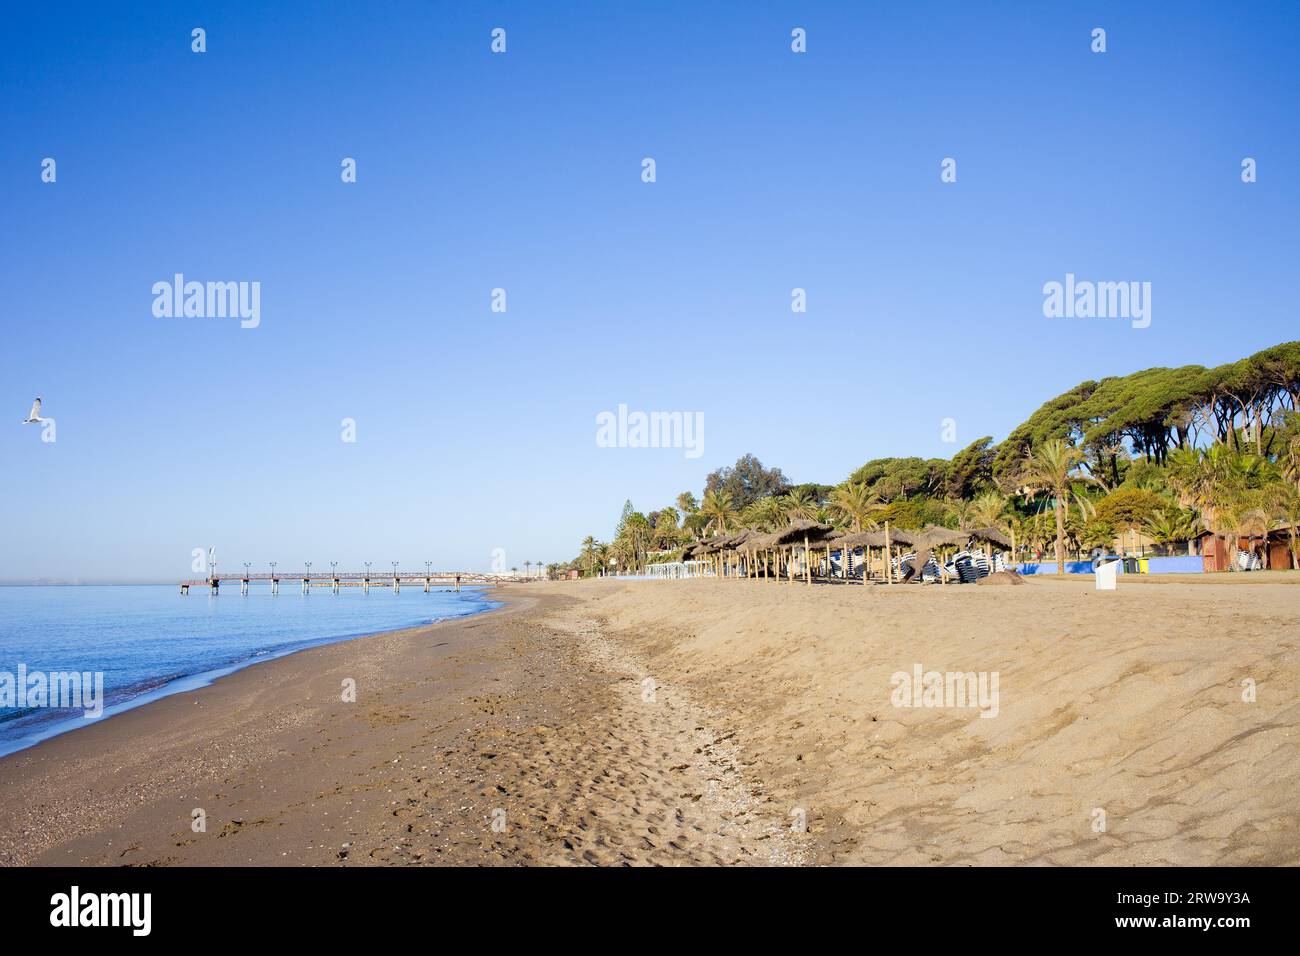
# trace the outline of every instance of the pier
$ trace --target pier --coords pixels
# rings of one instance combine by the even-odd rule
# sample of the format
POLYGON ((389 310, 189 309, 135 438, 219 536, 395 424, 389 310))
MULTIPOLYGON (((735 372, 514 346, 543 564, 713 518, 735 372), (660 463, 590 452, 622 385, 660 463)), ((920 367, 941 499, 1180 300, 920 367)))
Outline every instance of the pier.
POLYGON ((206 588, 214 595, 219 593, 223 584, 239 584, 241 595, 247 595, 252 584, 269 584, 272 594, 278 594, 282 583, 300 586, 302 594, 308 594, 312 588, 328 587, 335 595, 345 587, 359 587, 367 594, 371 588, 390 588, 397 594, 403 585, 421 587, 426 594, 436 587, 450 586, 457 592, 462 585, 499 587, 502 581, 518 581, 526 579, 516 575, 499 575, 474 572, 442 572, 377 574, 370 572, 346 572, 312 573, 309 569, 300 572, 286 573, 275 572, 215 574, 205 578, 182 581, 179 586, 180 594, 187 595, 192 587, 206 588))

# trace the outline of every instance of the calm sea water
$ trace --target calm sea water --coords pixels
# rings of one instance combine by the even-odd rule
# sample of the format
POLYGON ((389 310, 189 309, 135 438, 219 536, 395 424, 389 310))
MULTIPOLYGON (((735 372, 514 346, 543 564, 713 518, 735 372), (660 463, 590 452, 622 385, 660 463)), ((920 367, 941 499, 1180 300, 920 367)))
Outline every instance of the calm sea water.
MULTIPOLYGON (((476 589, 423 593, 422 587, 404 587, 398 595, 385 588, 364 595, 359 588, 345 588, 338 596, 320 588, 305 596, 285 581, 280 594, 272 597, 267 586, 254 586, 248 596, 241 596, 236 585, 215 598, 199 588, 182 597, 175 586, 0 587, 0 671, 17 675, 21 663, 30 672, 104 672, 105 717, 168 694, 199 687, 244 666, 308 647, 384 630, 393 630, 477 613, 499 606, 486 590, 476 589)), ((21 749, 50 736, 93 723, 78 709, 0 707, 0 756, 21 749)))

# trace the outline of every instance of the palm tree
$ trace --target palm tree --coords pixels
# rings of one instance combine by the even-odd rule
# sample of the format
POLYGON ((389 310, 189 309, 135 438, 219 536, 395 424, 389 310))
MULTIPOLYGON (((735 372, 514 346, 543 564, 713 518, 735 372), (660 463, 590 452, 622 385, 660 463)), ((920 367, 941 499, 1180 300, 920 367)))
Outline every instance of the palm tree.
POLYGON ((1267 490, 1266 500, 1273 517, 1288 527, 1290 562, 1292 569, 1300 569, 1300 554, 1297 543, 1297 524, 1300 524, 1300 488, 1290 482, 1284 481, 1270 485, 1267 490))
POLYGON ((979 520, 973 516, 974 504, 971 500, 959 498, 949 498, 943 502, 944 509, 957 523, 958 530, 963 531, 969 530, 977 526, 979 520))
POLYGON ((1074 473, 1082 459, 1079 450, 1058 439, 1054 439, 1042 443, 1036 451, 1031 451, 1024 460, 1022 471, 1023 480, 1032 491, 1048 493, 1054 498, 1055 523, 1056 527, 1055 552, 1058 576, 1064 573, 1065 553, 1065 526, 1067 502, 1078 494, 1073 488, 1077 477, 1074 473))
POLYGON ((1214 524, 1209 528, 1229 542, 1226 553, 1228 557, 1228 567, 1231 572, 1239 570, 1236 559, 1237 545, 1241 538, 1248 538, 1253 550, 1254 537, 1267 534, 1269 520, 1267 512, 1260 504, 1262 498, 1258 492, 1244 490, 1220 500, 1212 512, 1214 524))
POLYGON ((772 496, 766 496, 752 503, 746 511, 746 523, 750 526, 771 532, 776 530, 785 524, 785 515, 778 497, 772 496))
POLYGON ((528 577, 532 565, 531 561, 525 560, 525 577, 528 577))
POLYGON ((657 549, 667 550, 677 545, 681 537, 681 533, 677 523, 678 515, 675 509, 669 507, 659 511, 653 531, 653 544, 657 549))
POLYGON ((625 554, 630 559, 629 564, 635 569, 640 567, 642 557, 648 550, 653 535, 653 531, 647 518, 639 512, 634 512, 625 519, 622 533, 617 540, 626 542, 625 554))
POLYGON ((687 514, 683 520, 682 525, 685 532, 697 539, 701 538, 704 536, 709 520, 702 512, 697 510, 687 514))
POLYGON ((882 507, 879 497, 870 490, 865 483, 858 482, 839 486, 833 492, 830 505, 831 509, 850 523, 853 531, 874 530, 876 525, 875 516, 882 507))
POLYGON ((634 568, 637 558, 637 553, 634 544, 628 535, 620 535, 609 547, 606 560, 608 567, 608 559, 613 558, 617 563, 617 567, 621 569, 634 568))
POLYGON ((1283 451, 1277 459, 1284 478, 1300 488, 1300 432, 1292 437, 1283 451))
POLYGON ((595 559, 598 543, 593 536, 588 535, 581 543, 581 557, 586 567, 588 575, 593 574, 593 566, 595 559))
POLYGON ((707 518, 706 530, 712 529, 715 534, 726 534, 728 527, 734 524, 738 517, 738 513, 733 504, 731 494, 725 491, 706 491, 704 498, 698 511, 707 518))
POLYGON ((1243 454, 1221 443, 1204 450, 1189 447, 1177 450, 1168 457, 1171 484, 1178 490, 1181 504, 1194 506, 1200 510, 1205 529, 1222 541, 1229 570, 1236 570, 1235 553, 1239 536, 1230 538, 1243 528, 1254 528, 1258 523, 1258 514, 1252 514, 1264 505, 1257 491, 1279 472, 1273 464, 1255 455, 1243 454))
POLYGON ((995 491, 988 491, 978 497, 971 503, 970 518, 976 522, 982 527, 993 527, 1000 528, 1004 526, 1009 500, 995 491))
POLYGON ((817 505, 806 490, 795 490, 784 496, 781 500, 781 504, 784 515, 790 523, 802 519, 813 519, 817 511, 817 505))
POLYGON ((1143 524, 1143 530, 1152 539, 1155 544, 1166 548, 1176 542, 1188 540, 1195 537, 1201 530, 1199 518, 1195 512, 1173 505, 1154 510, 1143 524))

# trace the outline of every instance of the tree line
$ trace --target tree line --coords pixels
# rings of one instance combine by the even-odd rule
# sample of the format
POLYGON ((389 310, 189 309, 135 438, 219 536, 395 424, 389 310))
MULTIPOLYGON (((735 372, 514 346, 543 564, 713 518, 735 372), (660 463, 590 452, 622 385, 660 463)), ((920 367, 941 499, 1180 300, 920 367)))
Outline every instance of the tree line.
POLYGON ((575 569, 585 574, 641 572, 650 562, 678 560, 688 543, 746 528, 773 532, 795 520, 810 519, 854 531, 875 529, 886 522, 907 530, 939 525, 959 530, 994 527, 1004 530, 1025 550, 1038 556, 1049 548, 1059 565, 1072 553, 1110 547, 1126 533, 1141 532, 1166 551, 1207 531, 1231 547, 1244 538, 1252 548, 1279 527, 1287 530, 1290 567, 1300 567, 1296 530, 1300 515, 1300 342, 1287 342, 1219 367, 1156 368, 1081 383, 1044 403, 999 444, 986 435, 948 458, 891 457, 869 460, 837 484, 795 483, 751 454, 706 476, 702 498, 684 491, 669 505, 644 513, 627 502, 608 542, 587 536, 574 560, 546 568, 552 575, 575 569))

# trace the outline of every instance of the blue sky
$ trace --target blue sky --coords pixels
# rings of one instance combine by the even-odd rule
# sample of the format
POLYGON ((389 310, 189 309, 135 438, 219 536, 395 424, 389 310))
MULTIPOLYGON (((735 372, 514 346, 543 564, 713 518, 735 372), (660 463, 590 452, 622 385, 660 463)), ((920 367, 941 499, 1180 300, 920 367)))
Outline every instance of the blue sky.
POLYGON ((1295 336, 1300 7, 1294 4, 446 4, 158 4, 13 7, 0 38, 0 235, 5 314, 0 389, 9 424, 0 429, 0 577, 175 578, 188 575, 191 548, 215 545, 223 562, 466 566, 486 569, 497 547, 511 565, 571 558, 584 534, 609 535, 625 497, 649 511, 749 451, 799 481, 837 482, 867 459, 896 453, 944 457, 983 434, 1000 439, 1044 400, 1085 379, 1157 365, 1222 363, 1295 336), (1065 276, 1152 282, 1152 324, 1043 317, 1041 286, 1065 276), (180 271, 189 279, 261 282, 261 326, 247 330, 231 319, 154 317, 150 287, 180 271), (618 407, 703 412, 705 452, 596 447, 595 416, 618 407), (38 392, 58 427, 54 445, 18 424, 38 392), (791 288, 807 289, 808 313, 790 312, 791 288), (492 28, 507 29, 507 54, 489 52, 492 28), (958 160, 958 182, 939 182, 942 158, 958 160), (358 182, 340 182, 342 157, 358 160, 358 182), (1240 161, 1255 157, 1260 181, 1242 184, 1240 161), (792 28, 807 29, 808 53, 790 52, 792 28), (191 53, 190 30, 207 29, 207 53, 191 53), (507 289, 508 313, 489 311, 494 287, 507 289), (1107 29, 1107 53, 1090 52, 1092 28, 1107 29), (957 445, 940 441, 943 418, 957 420, 957 445), (40 182, 45 156, 57 159, 57 183, 40 182), (657 160, 657 183, 640 181, 645 156, 657 160), (357 442, 342 443, 340 421, 357 420, 357 442))

